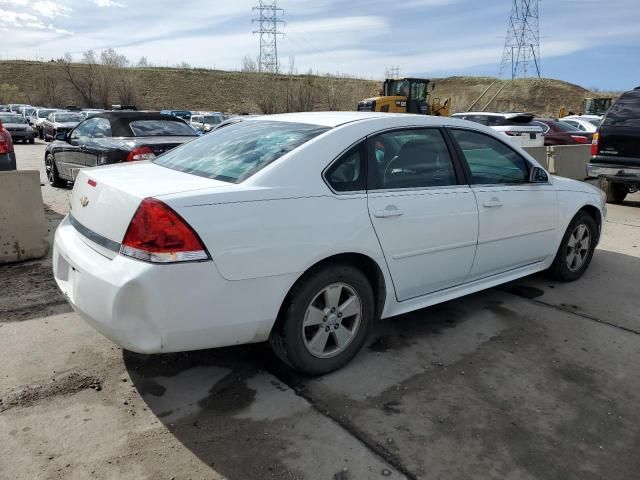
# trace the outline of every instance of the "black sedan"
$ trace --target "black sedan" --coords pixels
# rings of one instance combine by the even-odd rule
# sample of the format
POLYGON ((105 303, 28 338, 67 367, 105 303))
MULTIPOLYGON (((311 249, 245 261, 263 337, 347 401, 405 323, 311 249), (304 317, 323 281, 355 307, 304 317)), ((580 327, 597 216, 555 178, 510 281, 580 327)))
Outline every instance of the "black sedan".
POLYGON ((175 147, 198 137, 197 133, 180 118, 153 112, 133 112, 115 111, 98 114, 81 122, 71 132, 58 134, 54 142, 47 146, 45 157, 45 165, 48 178, 52 186, 60 186, 69 181, 74 181, 80 168, 91 167, 131 161, 149 160, 175 147))
POLYGON ((0 121, 11 136, 14 143, 19 141, 26 142, 33 144, 35 140, 35 132, 26 119, 21 114, 7 113, 0 113, 0 121))

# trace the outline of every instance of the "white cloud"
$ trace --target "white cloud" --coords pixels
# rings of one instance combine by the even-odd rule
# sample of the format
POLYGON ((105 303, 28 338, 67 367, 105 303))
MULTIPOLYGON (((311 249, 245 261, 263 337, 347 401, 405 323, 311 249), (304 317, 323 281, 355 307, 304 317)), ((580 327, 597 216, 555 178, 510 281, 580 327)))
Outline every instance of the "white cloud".
POLYGON ((99 7, 119 7, 124 8, 124 4, 117 2, 113 0, 94 0, 94 3, 99 7))

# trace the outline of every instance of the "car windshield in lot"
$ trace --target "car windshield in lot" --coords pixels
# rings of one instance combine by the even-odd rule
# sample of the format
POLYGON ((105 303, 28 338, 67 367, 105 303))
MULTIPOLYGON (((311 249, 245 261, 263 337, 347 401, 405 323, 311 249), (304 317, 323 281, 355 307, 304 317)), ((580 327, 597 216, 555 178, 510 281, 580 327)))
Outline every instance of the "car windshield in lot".
POLYGON ((17 115, 0 115, 0 120, 1 122, 9 124, 9 123, 14 124, 23 124, 27 123, 27 120, 21 116, 17 115))
POLYGON ((64 113, 60 114, 56 114, 55 117, 55 121, 58 122, 79 122, 84 120, 85 118, 82 114, 76 113, 64 113))
POLYGON ((228 182, 238 183, 248 178, 269 164, 330 129, 326 127, 307 124, 256 120, 239 123, 214 132, 198 140, 179 147, 158 158, 155 163, 178 171, 228 182))
POLYGON ((135 120, 130 123, 130 127, 135 137, 164 136, 194 136, 196 135, 192 128, 182 121, 148 119, 150 120, 135 120))
POLYGON ((39 110, 37 114, 38 118, 45 118, 50 114, 54 112, 56 110, 50 109, 52 110, 39 110))

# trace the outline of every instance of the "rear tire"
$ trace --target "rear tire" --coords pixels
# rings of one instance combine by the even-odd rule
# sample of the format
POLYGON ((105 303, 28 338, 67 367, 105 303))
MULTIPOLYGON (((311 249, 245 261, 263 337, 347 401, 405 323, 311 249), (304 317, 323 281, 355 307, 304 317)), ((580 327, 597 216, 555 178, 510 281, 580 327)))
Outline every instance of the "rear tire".
POLYGON ((618 204, 622 203, 626 197, 628 193, 628 188, 624 184, 607 180, 606 178, 600 177, 600 188, 605 192, 606 196, 607 203, 618 204))
POLYGON ((45 168, 48 179, 51 186, 57 188, 64 186, 65 182, 59 176, 55 162, 54 156, 51 154, 47 154, 45 161, 45 168))
POLYGON ((284 362, 297 371, 311 375, 321 375, 339 369, 353 359, 365 342, 374 321, 375 311, 374 293, 366 276, 358 269, 349 265, 336 264, 323 267, 309 272, 294 286, 288 298, 288 303, 271 334, 270 341, 273 350, 284 362))
POLYGON ((559 248, 553 263, 547 272, 550 277, 556 280, 564 282, 570 282, 579 279, 584 273, 590 264, 597 241, 598 237, 598 231, 596 223, 592 216, 582 210, 573 218, 566 231, 559 248))
POLYGON ((33 144, 31 145, 35 144, 35 137, 34 139, 33 137, 29 139, 29 144, 33 144))

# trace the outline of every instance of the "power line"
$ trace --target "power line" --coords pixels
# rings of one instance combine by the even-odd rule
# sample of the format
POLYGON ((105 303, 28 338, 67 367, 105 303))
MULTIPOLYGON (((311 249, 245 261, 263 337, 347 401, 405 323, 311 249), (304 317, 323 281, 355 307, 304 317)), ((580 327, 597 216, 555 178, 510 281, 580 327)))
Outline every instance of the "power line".
POLYGON ((500 70, 500 76, 510 69, 512 79, 519 77, 527 77, 532 71, 537 77, 541 77, 541 67, 539 21, 539 0, 513 0, 508 32, 506 37, 500 70))
POLYGON ((258 22, 259 28, 252 33, 260 35, 260 49, 258 67, 260 72, 266 72, 277 73, 279 70, 279 65, 277 43, 278 36, 284 34, 278 28, 279 24, 285 24, 281 18, 284 14, 284 9, 277 7, 277 0, 272 0, 270 3, 265 0, 259 0, 258 6, 253 7, 252 11, 258 11, 258 18, 252 19, 252 23, 258 22))

